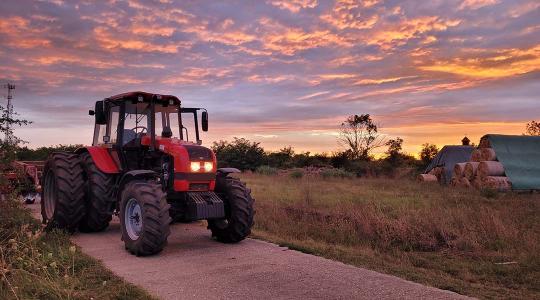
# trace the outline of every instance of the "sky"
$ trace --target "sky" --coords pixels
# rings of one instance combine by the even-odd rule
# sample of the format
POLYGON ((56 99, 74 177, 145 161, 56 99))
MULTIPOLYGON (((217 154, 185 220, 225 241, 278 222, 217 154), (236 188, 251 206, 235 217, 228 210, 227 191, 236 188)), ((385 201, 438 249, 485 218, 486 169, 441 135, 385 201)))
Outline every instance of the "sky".
POLYGON ((119 93, 138 90, 179 96, 184 106, 207 107, 210 117, 210 131, 203 135, 204 145, 211 145, 212 141, 242 137, 259 142, 269 151, 291 145, 296 151, 329 152, 342 150, 337 142, 338 128, 348 115, 369 113, 387 138, 403 137, 405 151, 414 155, 426 141, 440 146, 459 143, 465 134, 475 143, 486 133, 523 134, 527 121, 540 119, 540 1, 469 0, 443 1, 339 0, 335 1, 313 0, 222 1, 150 0, 63 1, 59 0, 2 0, 0 4, 0 83, 12 82, 16 85, 14 107, 21 117, 33 121, 32 125, 16 130, 18 136, 29 142, 30 147, 59 144, 91 143, 94 119, 87 114, 95 101, 119 93))

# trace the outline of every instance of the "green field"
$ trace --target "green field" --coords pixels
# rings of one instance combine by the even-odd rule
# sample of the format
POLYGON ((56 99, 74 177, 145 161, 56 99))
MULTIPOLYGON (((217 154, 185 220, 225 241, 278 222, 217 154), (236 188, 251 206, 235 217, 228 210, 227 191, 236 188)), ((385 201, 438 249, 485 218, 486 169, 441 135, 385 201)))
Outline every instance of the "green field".
POLYGON ((248 183, 256 200, 256 220, 254 236, 306 252, 395 275, 417 282, 467 295, 483 298, 540 298, 540 194, 497 194, 492 192, 444 187, 434 184, 424 184, 406 180, 374 179, 326 179, 316 176, 297 178, 273 175, 243 174, 241 178, 248 183))

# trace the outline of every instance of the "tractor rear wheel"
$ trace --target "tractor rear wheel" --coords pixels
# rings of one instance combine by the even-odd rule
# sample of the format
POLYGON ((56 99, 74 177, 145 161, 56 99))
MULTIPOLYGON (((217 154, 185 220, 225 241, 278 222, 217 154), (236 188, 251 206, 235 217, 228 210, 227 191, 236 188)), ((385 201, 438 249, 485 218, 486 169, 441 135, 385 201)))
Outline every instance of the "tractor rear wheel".
POLYGON ((122 240, 124 241, 126 249, 137 256, 142 256, 151 255, 159 252, 163 249, 167 242, 167 238, 170 233, 169 225, 171 221, 169 214, 170 205, 166 202, 166 195, 162 190, 161 185, 151 181, 136 180, 128 183, 122 192, 120 207, 120 218, 122 230, 122 240))
POLYGON ((208 228, 211 230, 212 234, 218 241, 226 243, 236 243, 241 241, 247 237, 251 232, 251 228, 254 222, 254 210, 253 206, 254 200, 251 196, 251 191, 247 188, 245 184, 238 179, 233 177, 218 177, 216 181, 216 192, 220 194, 224 199, 225 204, 226 218, 215 220, 208 220, 208 228))
POLYGON ((41 211, 43 219, 43 223, 47 224, 48 229, 56 228, 65 229, 71 232, 75 231, 85 213, 84 196, 84 187, 85 183, 82 169, 80 159, 77 154, 58 152, 50 155, 44 167, 43 186, 41 206, 41 211))
POLYGON ((112 193, 114 183, 114 179, 111 175, 101 172, 97 167, 89 153, 81 153, 81 159, 87 180, 86 199, 86 214, 79 226, 79 230, 82 232, 98 232, 106 229, 111 221, 114 205, 112 193))

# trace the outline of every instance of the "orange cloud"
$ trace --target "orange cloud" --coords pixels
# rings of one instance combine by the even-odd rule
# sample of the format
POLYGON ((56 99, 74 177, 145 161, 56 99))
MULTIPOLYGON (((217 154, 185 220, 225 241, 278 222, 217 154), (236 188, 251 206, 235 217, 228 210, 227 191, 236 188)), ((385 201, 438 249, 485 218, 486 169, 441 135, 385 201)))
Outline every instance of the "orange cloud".
POLYGON ((124 38, 117 36, 112 35, 106 28, 102 27, 96 27, 94 30, 94 37, 103 48, 111 50, 120 49, 135 50, 143 52, 152 52, 173 53, 177 53, 180 46, 186 46, 186 44, 182 45, 177 45, 171 44, 165 45, 161 45, 136 39, 124 38))
POLYGON ((278 7, 281 9, 285 9, 290 11, 294 13, 298 13, 301 9, 312 8, 316 7, 318 4, 317 0, 273 0, 269 1, 270 4, 278 7))
POLYGON ((436 16, 426 16, 404 21, 402 23, 390 26, 381 30, 375 32, 374 34, 367 37, 367 43, 371 45, 378 45, 384 49, 391 49, 397 45, 401 45, 405 43, 410 39, 421 36, 422 34, 434 31, 444 31, 450 27, 454 27, 460 24, 460 20, 443 19, 436 16))
POLYGON ((462 10, 465 9, 470 9, 474 10, 485 6, 493 5, 499 2, 498 0, 464 0, 460 5, 458 9, 462 10))
POLYGON ((540 70, 540 44, 528 49, 509 49, 496 51, 489 56, 481 58, 470 58, 468 59, 458 58, 448 61, 439 61, 432 65, 420 66, 419 69, 426 71, 431 71, 449 73, 467 77, 478 78, 497 78, 513 76, 530 72, 540 70))
POLYGON ((12 17, 0 19, 0 33, 8 38, 8 41, 5 46, 16 48, 21 48, 28 49, 40 47, 49 47, 51 44, 50 40, 42 38, 41 35, 47 28, 35 28, 30 25, 30 21, 21 17, 15 16, 17 17, 12 17))
POLYGON ((259 22, 264 28, 264 34, 261 39, 264 48, 287 55, 291 56, 300 51, 320 47, 335 45, 346 47, 351 47, 353 44, 341 36, 334 34, 327 30, 321 30, 305 31, 300 28, 288 27, 272 20, 267 18, 263 18, 259 22))

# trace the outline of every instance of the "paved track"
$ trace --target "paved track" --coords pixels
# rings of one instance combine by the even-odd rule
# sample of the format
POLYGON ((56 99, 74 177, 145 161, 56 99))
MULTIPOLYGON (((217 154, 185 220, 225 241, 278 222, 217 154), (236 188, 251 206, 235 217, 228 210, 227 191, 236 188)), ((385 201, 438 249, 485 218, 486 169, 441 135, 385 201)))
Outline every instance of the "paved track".
MULTIPOLYGON (((132 283, 142 287, 162 299, 459 299, 463 297, 454 293, 425 286, 398 278, 292 250, 259 240, 248 239, 238 244, 230 245, 221 244, 210 239, 209 232, 201 223, 187 224, 176 224, 172 226, 168 245, 161 254, 150 257, 136 257, 125 251, 123 243, 120 239, 120 227, 117 217, 106 232, 95 234, 75 234, 72 239, 87 254, 100 260, 117 275, 132 283)), ((36 216, 39 205, 30 205, 36 216)))

